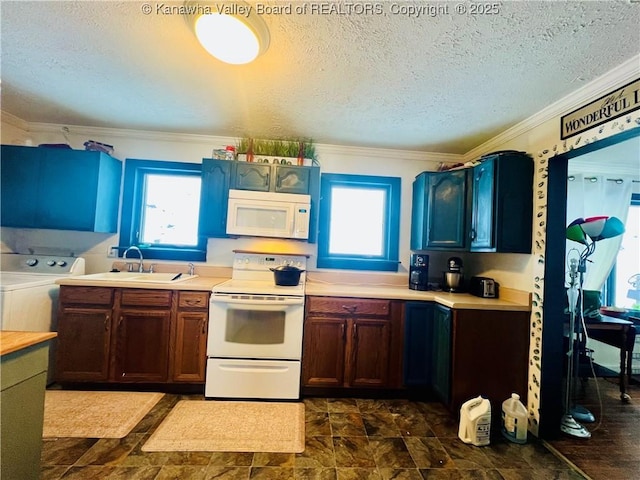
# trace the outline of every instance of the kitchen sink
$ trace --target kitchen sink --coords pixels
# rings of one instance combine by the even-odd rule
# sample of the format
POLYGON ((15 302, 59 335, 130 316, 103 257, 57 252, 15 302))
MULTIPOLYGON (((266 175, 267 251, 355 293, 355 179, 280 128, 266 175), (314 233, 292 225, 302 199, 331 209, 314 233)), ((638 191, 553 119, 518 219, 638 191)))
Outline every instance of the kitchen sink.
POLYGON ((175 278, 179 272, 167 273, 158 272, 150 273, 128 272, 104 272, 106 273, 91 274, 80 277, 76 277, 76 279, 83 279, 95 281, 116 282, 157 283, 168 284, 180 282, 194 278, 196 278, 198 275, 181 274, 179 278, 175 278))

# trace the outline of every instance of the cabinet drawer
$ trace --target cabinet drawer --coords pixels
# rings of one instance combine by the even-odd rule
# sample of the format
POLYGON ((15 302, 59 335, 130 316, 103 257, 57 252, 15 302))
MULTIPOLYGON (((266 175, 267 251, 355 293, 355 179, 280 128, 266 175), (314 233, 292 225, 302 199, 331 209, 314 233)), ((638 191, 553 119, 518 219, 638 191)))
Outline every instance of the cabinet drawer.
POLYGON ((361 299, 342 297, 313 297, 307 297, 308 311, 314 313, 328 313, 342 315, 369 315, 388 316, 390 309, 390 301, 378 299, 361 299))
POLYGON ((94 287, 87 287, 79 286, 77 287, 61 286, 59 296, 59 302, 63 304, 94 305, 112 305, 114 288, 94 287))
POLYGON ((178 292, 178 308, 208 308, 209 300, 209 292, 178 292))
POLYGON ((148 306, 171 307, 172 290, 134 289, 122 289, 121 305, 126 306, 148 306))

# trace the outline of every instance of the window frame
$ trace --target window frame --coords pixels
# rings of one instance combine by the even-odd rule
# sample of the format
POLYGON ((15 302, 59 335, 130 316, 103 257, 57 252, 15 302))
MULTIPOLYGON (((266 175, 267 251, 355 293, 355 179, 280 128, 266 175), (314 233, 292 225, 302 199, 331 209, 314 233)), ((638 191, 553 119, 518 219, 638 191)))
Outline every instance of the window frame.
POLYGON ((207 237, 198 234, 198 242, 196 247, 166 244, 155 246, 151 244, 143 244, 139 242, 140 223, 142 219, 142 206, 145 178, 146 174, 157 174, 195 176, 201 177, 202 165, 195 163, 150 160, 126 159, 124 170, 122 207, 120 223, 120 234, 118 250, 118 256, 122 257, 125 250, 131 246, 137 246, 141 251, 144 259, 191 261, 206 261, 207 237))
MULTIPOLYGON (((617 286, 616 277, 616 271, 617 265, 615 262, 612 269, 603 286, 602 294, 602 298, 605 305, 609 305, 614 306, 615 302, 616 290, 617 286)), ((640 193, 632 193, 630 202, 630 206, 640 206, 640 193)))
POLYGON ((321 197, 319 217, 318 251, 317 268, 322 268, 397 272, 399 267, 399 248, 401 197, 401 177, 396 177, 324 173, 321 177, 321 197), (385 226, 383 248, 383 254, 379 256, 367 255, 335 254, 329 253, 329 244, 331 223, 330 214, 332 207, 332 199, 331 190, 335 187, 360 188, 370 188, 383 189, 387 192, 384 213, 384 222, 385 226))

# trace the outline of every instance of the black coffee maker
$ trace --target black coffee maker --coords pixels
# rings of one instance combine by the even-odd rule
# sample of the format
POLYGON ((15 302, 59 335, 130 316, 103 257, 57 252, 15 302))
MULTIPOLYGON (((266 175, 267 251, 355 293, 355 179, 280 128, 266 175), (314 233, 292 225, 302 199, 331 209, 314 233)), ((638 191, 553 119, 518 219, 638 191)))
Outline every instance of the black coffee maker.
POLYGON ((424 291, 428 290, 428 272, 429 256, 424 254, 411 254, 410 261, 409 289, 424 291))

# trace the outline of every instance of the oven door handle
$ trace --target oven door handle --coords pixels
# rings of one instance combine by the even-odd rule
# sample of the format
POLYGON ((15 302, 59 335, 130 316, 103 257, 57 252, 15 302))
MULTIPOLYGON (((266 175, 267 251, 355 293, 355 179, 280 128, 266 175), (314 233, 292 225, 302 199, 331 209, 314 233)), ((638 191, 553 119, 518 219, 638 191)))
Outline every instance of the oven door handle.
POLYGON ((281 306, 300 305, 304 304, 304 298, 287 298, 280 300, 257 300, 245 298, 236 298, 221 296, 212 296, 210 302, 213 304, 241 305, 247 308, 254 306, 267 306, 276 307, 281 306))

